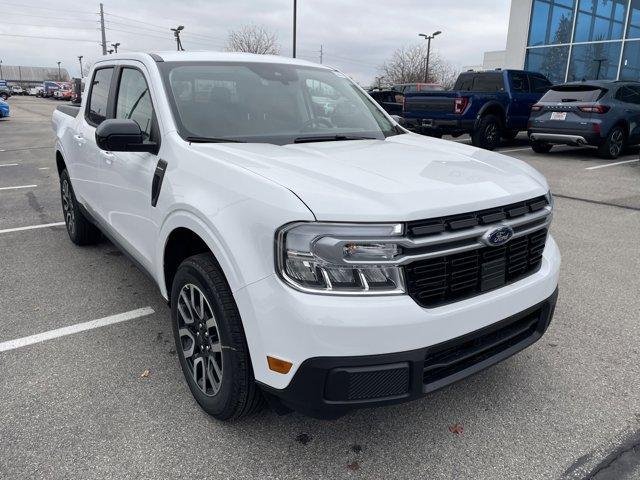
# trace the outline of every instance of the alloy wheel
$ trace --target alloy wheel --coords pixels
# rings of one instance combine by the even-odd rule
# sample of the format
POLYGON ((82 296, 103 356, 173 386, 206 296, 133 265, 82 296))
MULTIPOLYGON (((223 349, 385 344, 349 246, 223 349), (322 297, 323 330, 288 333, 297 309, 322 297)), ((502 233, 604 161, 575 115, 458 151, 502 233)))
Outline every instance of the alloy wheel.
POLYGON ((222 348, 218 326, 212 309, 206 297, 198 287, 192 284, 186 284, 181 289, 178 301, 177 310, 178 331, 180 339, 180 346, 192 378, 202 393, 208 396, 215 396, 221 388, 223 375, 222 348))
POLYGON ((624 140, 624 136, 621 130, 617 129, 612 133, 610 142, 609 151, 612 156, 617 157, 621 152, 623 148, 624 140))
POLYGON ((488 144, 493 144, 497 141, 498 135, 498 129, 496 124, 495 123, 491 123, 486 127, 485 134, 488 144))
POLYGON ((75 227, 75 216, 73 199, 69 183, 67 179, 63 179, 62 186, 62 197, 63 211, 67 228, 69 232, 73 234, 75 227))

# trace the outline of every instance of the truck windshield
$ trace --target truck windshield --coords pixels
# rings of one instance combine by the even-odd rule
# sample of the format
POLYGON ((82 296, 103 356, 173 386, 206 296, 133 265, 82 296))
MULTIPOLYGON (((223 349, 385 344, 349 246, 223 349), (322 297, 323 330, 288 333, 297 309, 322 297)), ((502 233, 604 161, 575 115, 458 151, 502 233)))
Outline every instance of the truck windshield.
POLYGON ((381 139, 400 133, 393 124, 366 95, 342 74, 325 68, 266 63, 214 62, 165 62, 158 63, 180 135, 185 139, 198 141, 270 143, 280 145, 292 143, 334 140, 353 140, 365 138, 381 139))

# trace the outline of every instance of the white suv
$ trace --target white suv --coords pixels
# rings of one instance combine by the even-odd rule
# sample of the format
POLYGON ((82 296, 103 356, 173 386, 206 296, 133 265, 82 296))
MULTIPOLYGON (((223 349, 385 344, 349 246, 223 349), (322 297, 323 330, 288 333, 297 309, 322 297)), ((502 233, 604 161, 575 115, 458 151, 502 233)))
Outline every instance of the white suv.
POLYGON ((82 107, 60 106, 52 118, 57 136, 56 153, 65 219, 71 240, 80 245, 98 242, 101 232, 131 256, 157 282, 161 295, 169 301, 179 361, 194 397, 207 412, 220 419, 236 418, 257 409, 266 397, 273 406, 292 408, 313 416, 336 417, 355 407, 391 404, 414 399, 505 359, 541 338, 551 319, 557 293, 560 253, 548 230, 554 205, 545 178, 521 161, 468 146, 407 133, 343 73, 325 66, 279 57, 207 52, 112 55, 95 63, 82 107))

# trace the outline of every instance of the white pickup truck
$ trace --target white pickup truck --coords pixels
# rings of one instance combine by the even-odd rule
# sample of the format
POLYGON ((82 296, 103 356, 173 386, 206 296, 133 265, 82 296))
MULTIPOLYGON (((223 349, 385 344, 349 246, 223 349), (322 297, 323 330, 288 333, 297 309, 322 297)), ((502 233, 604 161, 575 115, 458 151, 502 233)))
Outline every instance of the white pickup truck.
POLYGON ((179 361, 192 394, 204 410, 218 419, 234 419, 256 410, 266 401, 279 410, 293 409, 318 417, 336 417, 355 407, 385 405, 412 400, 501 361, 537 341, 549 326, 556 302, 560 260, 558 247, 548 232, 554 204, 544 177, 521 161, 461 144, 406 132, 359 87, 336 69, 288 58, 211 52, 165 52, 113 54, 95 63, 80 107, 60 106, 53 115, 63 211, 70 239, 79 246, 97 242, 104 233, 154 279, 169 305, 179 361))

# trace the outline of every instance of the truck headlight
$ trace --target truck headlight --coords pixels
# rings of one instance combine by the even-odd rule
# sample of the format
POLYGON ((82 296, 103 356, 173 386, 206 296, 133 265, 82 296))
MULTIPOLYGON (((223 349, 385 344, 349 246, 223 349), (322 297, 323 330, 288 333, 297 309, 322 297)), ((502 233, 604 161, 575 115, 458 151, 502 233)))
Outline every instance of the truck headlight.
POLYGON ((405 288, 401 267, 396 266, 395 258, 402 253, 402 247, 394 242, 403 236, 403 224, 348 224, 311 222, 293 224, 282 227, 276 234, 276 252, 277 270, 283 280, 291 286, 299 290, 314 293, 338 295, 379 295, 404 294, 405 288))

